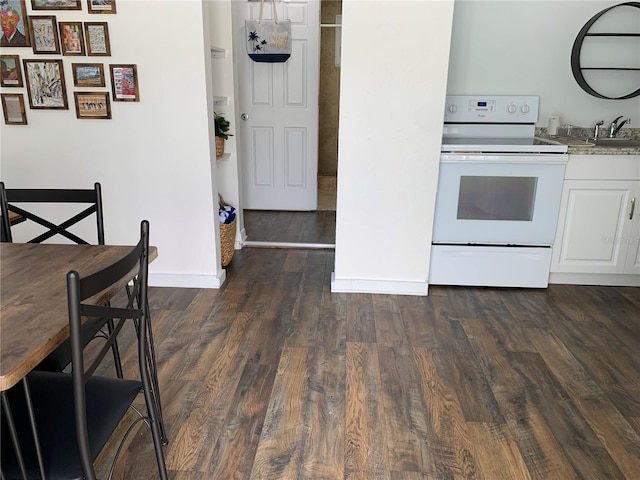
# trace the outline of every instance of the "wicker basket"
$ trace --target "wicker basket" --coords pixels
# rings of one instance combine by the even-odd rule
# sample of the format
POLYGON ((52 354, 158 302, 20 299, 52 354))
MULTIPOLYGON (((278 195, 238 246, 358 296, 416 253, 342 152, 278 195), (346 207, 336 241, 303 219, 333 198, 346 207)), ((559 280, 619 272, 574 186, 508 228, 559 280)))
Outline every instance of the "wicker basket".
POLYGON ((224 154, 224 149, 225 145, 224 144, 225 140, 221 137, 216 136, 215 138, 215 142, 216 158, 221 158, 224 154))
POLYGON ((228 224, 220 223, 220 236, 221 258, 222 266, 227 266, 231 261, 235 251, 235 244, 236 228, 237 218, 228 224))

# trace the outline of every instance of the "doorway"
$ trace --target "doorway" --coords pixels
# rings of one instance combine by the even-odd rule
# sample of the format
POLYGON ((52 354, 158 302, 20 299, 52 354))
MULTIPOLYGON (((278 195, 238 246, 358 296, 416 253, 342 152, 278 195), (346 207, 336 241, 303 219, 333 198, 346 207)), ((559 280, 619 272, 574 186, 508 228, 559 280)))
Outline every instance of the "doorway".
POLYGON ((339 119, 341 22, 342 0, 320 0, 320 39, 318 117, 317 209, 313 211, 299 212, 276 210, 245 209, 243 213, 247 246, 270 244, 299 244, 323 246, 332 246, 335 242, 335 217, 337 189, 338 141, 339 119))
POLYGON ((335 210, 335 204, 337 183, 339 118, 340 82, 341 50, 341 32, 342 0, 321 0, 320 48, 319 91, 319 136, 318 159, 318 210, 335 210))

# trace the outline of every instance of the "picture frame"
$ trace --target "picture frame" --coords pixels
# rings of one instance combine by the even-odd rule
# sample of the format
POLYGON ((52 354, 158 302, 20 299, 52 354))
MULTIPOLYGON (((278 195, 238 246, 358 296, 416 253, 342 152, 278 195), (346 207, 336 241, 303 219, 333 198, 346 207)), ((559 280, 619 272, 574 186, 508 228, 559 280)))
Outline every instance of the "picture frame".
POLYGON ((81 22, 59 22, 58 26, 59 26, 62 54, 65 56, 85 56, 85 44, 84 40, 83 27, 81 22))
POLYGON ((27 125, 26 113, 23 94, 9 94, 3 93, 0 94, 5 123, 8 125, 27 125))
POLYGON ((55 16, 28 16, 29 29, 32 39, 32 49, 35 54, 60 54, 60 44, 58 34, 58 28, 55 16))
POLYGON ((110 105, 109 92, 74 92, 77 119, 111 119, 111 109, 110 105))
POLYGON ((79 87, 105 87, 105 78, 103 65, 98 63, 72 63, 72 67, 74 83, 74 86, 79 87))
POLYGON ((25 81, 27 87, 30 109, 68 109, 68 104, 66 90, 66 85, 64 75, 63 62, 59 59, 24 59, 23 62, 25 81))
POLYGON ((23 82, 19 55, 0 55, 1 72, 0 73, 0 86, 5 87, 23 87, 23 82))
POLYGON ((32 10, 80 10, 82 9, 80 0, 31 0, 31 4, 32 10))
POLYGON ((106 22, 84 22, 86 46, 87 48, 87 55, 92 56, 111 56, 108 23, 106 22))
POLYGON ((92 14, 116 14, 116 0, 87 0, 88 12, 92 14))
POLYGON ((4 0, 1 11, 2 21, 8 26, 3 28, 2 36, 0 38, 0 45, 2 48, 11 47, 27 47, 31 46, 30 33, 28 23, 28 19, 26 11, 25 0, 4 0), (8 35, 3 31, 6 27, 10 33, 8 35))
POLYGON ((139 102, 139 87, 136 64, 109 64, 112 90, 113 97, 113 101, 120 101, 139 102))

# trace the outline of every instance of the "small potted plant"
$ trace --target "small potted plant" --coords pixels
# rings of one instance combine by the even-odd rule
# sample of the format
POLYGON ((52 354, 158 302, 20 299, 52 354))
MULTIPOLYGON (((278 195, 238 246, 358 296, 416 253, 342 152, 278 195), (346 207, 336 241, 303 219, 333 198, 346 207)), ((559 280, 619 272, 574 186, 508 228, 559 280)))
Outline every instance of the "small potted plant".
POLYGON ((220 158, 224 153, 224 141, 228 139, 232 134, 228 133, 230 127, 230 123, 223 115, 218 113, 214 113, 215 134, 216 148, 216 158, 220 158))

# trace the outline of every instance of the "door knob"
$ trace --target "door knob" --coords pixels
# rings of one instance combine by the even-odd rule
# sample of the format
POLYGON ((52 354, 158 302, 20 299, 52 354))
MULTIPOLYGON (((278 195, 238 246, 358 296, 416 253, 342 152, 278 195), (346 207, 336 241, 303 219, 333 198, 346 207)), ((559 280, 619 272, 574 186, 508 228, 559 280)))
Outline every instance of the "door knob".
POLYGON ((241 119, 244 121, 248 120, 249 119, 249 115, 246 113, 242 113, 241 115, 241 119))

